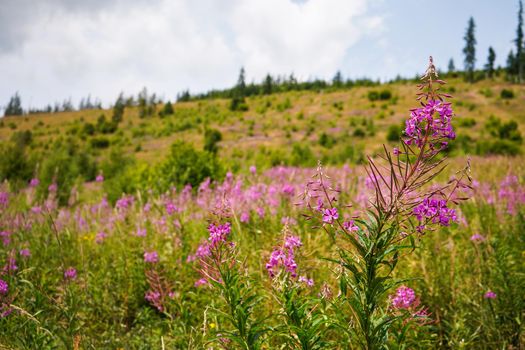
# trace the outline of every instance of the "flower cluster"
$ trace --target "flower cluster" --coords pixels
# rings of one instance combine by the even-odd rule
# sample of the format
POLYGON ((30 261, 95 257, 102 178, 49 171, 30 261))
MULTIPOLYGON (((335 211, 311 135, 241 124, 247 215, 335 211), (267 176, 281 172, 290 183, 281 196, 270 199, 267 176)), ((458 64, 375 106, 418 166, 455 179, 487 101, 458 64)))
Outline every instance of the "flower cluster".
POLYGON ((392 306, 396 309, 409 309, 414 304, 416 300, 416 296, 414 290, 406 286, 400 286, 396 291, 395 295, 391 296, 391 300, 392 306))
POLYGON ((435 224, 439 224, 443 226, 449 226, 452 221, 457 221, 457 216, 455 210, 447 207, 447 201, 443 199, 439 200, 440 199, 425 198, 422 202, 413 209, 413 213, 415 217, 419 220, 421 224, 419 227, 420 230, 424 229, 424 222, 431 220, 435 224))
POLYGON ((495 299, 497 296, 497 294, 491 290, 489 290, 484 294, 484 298, 487 299, 495 299))
POLYGON ((270 256, 268 263, 266 264, 266 268, 269 274, 272 278, 276 276, 276 269, 281 265, 293 278, 297 277, 297 265, 295 259, 295 249, 303 245, 299 237, 290 235, 285 238, 284 244, 282 248, 278 248, 273 250, 270 256))
POLYGON ((437 100, 429 100, 420 108, 412 109, 410 117, 406 122, 405 134, 408 138, 404 141, 409 145, 414 144, 421 148, 425 143, 426 138, 430 145, 432 148, 436 142, 440 142, 444 148, 447 144, 446 139, 455 139, 455 135, 451 123, 453 113, 451 108, 451 104, 437 100))
POLYGON ((145 252, 144 255, 144 262, 149 263, 157 263, 159 260, 158 254, 156 251, 152 251, 150 252, 145 252))
POLYGON ((77 277, 77 272, 75 268, 71 267, 69 267, 64 273, 64 278, 67 280, 75 280, 77 277))
POLYGON ((228 221, 224 224, 219 224, 217 225, 213 223, 208 226, 209 236, 209 242, 210 240, 212 246, 214 246, 220 242, 225 242, 227 238, 231 231, 231 225, 228 221))

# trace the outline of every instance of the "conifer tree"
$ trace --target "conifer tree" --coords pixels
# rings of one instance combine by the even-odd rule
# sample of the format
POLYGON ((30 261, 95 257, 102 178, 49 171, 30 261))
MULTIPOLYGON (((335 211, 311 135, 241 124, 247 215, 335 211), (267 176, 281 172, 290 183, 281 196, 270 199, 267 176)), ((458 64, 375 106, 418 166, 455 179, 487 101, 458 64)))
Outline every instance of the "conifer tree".
POLYGON ((23 110, 21 104, 21 99, 17 91, 10 99, 7 106, 6 107, 4 113, 5 116, 12 116, 21 115, 23 114, 23 110))
POLYGON ((496 56, 494 49, 491 47, 489 47, 488 51, 488 55, 487 62, 485 66, 485 71, 488 78, 492 78, 494 74, 494 67, 496 56))
POLYGON ((475 47, 476 43, 475 32, 475 23, 472 17, 469 20, 467 29, 466 33, 464 37, 465 42, 465 46, 463 50, 465 57, 464 61, 465 67, 466 79, 472 84, 474 80, 474 76, 475 62, 476 61, 475 54, 475 47))

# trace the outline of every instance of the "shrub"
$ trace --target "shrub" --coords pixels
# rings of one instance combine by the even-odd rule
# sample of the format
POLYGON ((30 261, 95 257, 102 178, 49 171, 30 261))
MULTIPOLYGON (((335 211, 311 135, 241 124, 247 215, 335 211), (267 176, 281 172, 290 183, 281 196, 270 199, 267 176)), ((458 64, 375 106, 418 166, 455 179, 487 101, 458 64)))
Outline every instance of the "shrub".
POLYGON ((192 145, 181 141, 176 141, 171 147, 170 153, 165 161, 160 164, 157 168, 157 173, 158 179, 155 185, 162 192, 175 185, 183 186, 189 184, 195 187, 207 178, 216 179, 222 177, 222 168, 218 160, 215 155, 209 152, 196 150, 192 145))
POLYGON ((219 130, 213 129, 207 129, 205 130, 204 139, 204 150, 209 152, 212 153, 217 153, 218 149, 217 143, 218 144, 222 139, 222 135, 219 130))
POLYGON ((110 143, 109 139, 108 139, 105 137, 95 137, 90 140, 90 144, 92 148, 104 149, 109 147, 110 143))
POLYGON ((329 135, 324 132, 320 134, 319 140, 319 144, 323 147, 327 148, 331 148, 335 145, 336 141, 336 140, 333 136, 329 135))
POLYGON ((364 130, 360 128, 356 128, 353 133, 354 138, 355 137, 359 137, 362 138, 366 136, 366 134, 364 130))
POLYGON ((389 100, 392 98, 392 94, 390 90, 385 89, 380 91, 372 90, 368 93, 368 97, 369 101, 376 101, 380 100, 384 101, 389 100))
POLYGON ((514 92, 512 90, 506 89, 502 89, 500 93, 500 97, 503 99, 511 99, 515 97, 514 92))
POLYGON ((387 141, 392 142, 396 142, 400 140, 401 132, 402 132, 400 127, 397 125, 390 125, 387 131, 387 141))

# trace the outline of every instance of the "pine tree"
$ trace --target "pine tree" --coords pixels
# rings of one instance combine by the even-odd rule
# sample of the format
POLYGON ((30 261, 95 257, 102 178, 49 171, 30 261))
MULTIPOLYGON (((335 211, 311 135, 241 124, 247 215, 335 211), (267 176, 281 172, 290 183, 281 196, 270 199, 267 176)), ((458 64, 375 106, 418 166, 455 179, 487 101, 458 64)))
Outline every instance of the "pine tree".
POLYGON ((467 29, 466 33, 464 37, 465 42, 465 46, 463 50, 465 57, 464 61, 465 67, 466 79, 472 84, 474 80, 474 76, 475 62, 476 61, 475 54, 475 47, 476 43, 475 34, 475 23, 472 17, 469 20, 467 29))
POLYGON ((121 92, 118 97, 113 108, 112 123, 117 124, 121 122, 123 118, 125 106, 125 100, 122 92, 121 92))
POLYGON ((233 96, 230 105, 230 109, 233 111, 238 111, 236 110, 245 111, 249 109, 245 101, 246 91, 245 72, 244 68, 241 68, 237 83, 235 87, 232 92, 233 96))
POLYGON ((488 51, 488 55, 487 62, 485 66, 485 71, 487 75, 488 78, 492 78, 494 74, 494 67, 496 56, 496 54, 493 48, 491 47, 489 47, 488 51))
POLYGON ((337 71, 335 75, 332 80, 332 85, 335 87, 341 87, 343 83, 343 79, 342 75, 340 71, 337 71))
POLYGON ((263 94, 268 95, 272 93, 273 91, 273 87, 274 83, 272 78, 270 74, 267 74, 264 80, 263 85, 263 89, 262 87, 263 94))
POLYGON ((515 41, 516 45, 515 66, 517 77, 519 83, 523 82, 524 66, 525 62, 524 51, 523 17, 523 11, 522 0, 519 1, 518 20, 518 24, 515 41))
POLYGON ((454 73, 456 69, 455 66, 453 58, 450 58, 448 65, 448 73, 454 73))
POLYGON ((21 115, 23 114, 23 110, 21 104, 21 99, 17 91, 10 99, 10 100, 4 111, 4 116, 12 116, 21 115))

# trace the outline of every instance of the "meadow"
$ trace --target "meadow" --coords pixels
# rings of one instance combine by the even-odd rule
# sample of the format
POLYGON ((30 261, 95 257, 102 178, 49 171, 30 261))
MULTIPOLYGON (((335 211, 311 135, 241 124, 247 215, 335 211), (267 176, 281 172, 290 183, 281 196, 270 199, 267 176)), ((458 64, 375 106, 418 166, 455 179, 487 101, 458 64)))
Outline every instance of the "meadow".
MULTIPOLYGON (((522 349, 525 345, 523 326, 525 311, 525 174, 522 141, 525 89, 499 78, 468 84, 459 77, 449 76, 441 91, 452 95, 454 137, 446 148, 442 140, 452 135, 431 133, 427 121, 422 135, 411 137, 405 122, 417 106, 415 81, 404 81, 347 89, 290 92, 246 98, 246 111, 230 111, 227 100, 209 99, 172 104, 150 103, 147 108, 127 105, 120 119, 114 123, 114 110, 89 110, 2 118, 0 122, 0 176, 6 179, 0 186, 0 328, 0 347, 7 349, 379 349, 522 349), (438 197, 446 202, 434 213, 417 211, 438 197)), ((439 96, 431 88, 424 109, 439 96)), ((443 116, 443 105, 437 104, 432 113, 443 116)))

